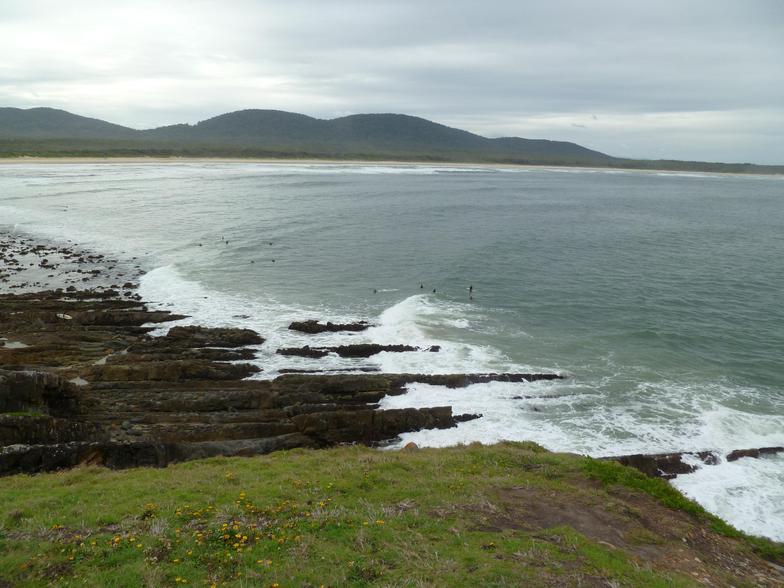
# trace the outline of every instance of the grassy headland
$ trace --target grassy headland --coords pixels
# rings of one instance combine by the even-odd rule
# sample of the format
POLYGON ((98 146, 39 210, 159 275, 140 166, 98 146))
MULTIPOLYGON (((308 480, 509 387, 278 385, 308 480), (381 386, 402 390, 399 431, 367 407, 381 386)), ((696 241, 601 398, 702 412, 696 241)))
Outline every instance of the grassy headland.
POLYGON ((497 445, 387 452, 358 447, 282 452, 255 458, 216 458, 157 469, 116 471, 87 467, 51 474, 0 479, 0 585, 178 586, 699 586, 777 586, 784 576, 761 557, 784 564, 784 545, 745 536, 679 494, 670 485, 614 463, 548 452, 533 443, 505 443, 497 445))

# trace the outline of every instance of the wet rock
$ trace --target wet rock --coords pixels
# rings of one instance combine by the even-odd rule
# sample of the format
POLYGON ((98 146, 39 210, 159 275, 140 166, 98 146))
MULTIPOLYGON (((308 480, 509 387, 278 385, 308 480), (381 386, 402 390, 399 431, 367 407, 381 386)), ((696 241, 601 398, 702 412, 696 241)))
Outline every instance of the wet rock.
POLYGON ((352 368, 316 369, 283 368, 277 371, 281 374, 321 374, 325 375, 343 373, 380 373, 381 369, 374 366, 359 366, 361 367, 352 368))
POLYGON ((123 469, 135 467, 164 467, 171 463, 221 456, 248 456, 261 455, 280 450, 314 446, 312 440, 299 434, 295 433, 271 438, 233 440, 217 442, 171 443, 144 441, 118 443, 114 442, 79 442, 51 445, 14 445, 0 449, 0 476, 24 473, 28 474, 65 469, 81 465, 97 465, 115 469, 123 469))
MULTIPOLYGON (((111 467, 162 466, 172 462, 216 455, 254 455, 284 448, 325 446, 336 443, 361 443, 376 444, 422 428, 447 428, 480 415, 453 415, 450 407, 419 409, 378 410, 379 403, 385 395, 403 394, 408 383, 421 381, 454 387, 496 379, 515 381, 554 377, 546 374, 507 375, 487 374, 437 376, 375 373, 289 374, 265 381, 245 379, 259 371, 259 367, 234 361, 251 358, 255 351, 242 346, 260 344, 264 340, 252 330, 175 326, 164 337, 151 337, 149 323, 160 323, 180 317, 164 311, 150 311, 145 305, 106 291, 55 290, 0 295, 0 331, 8 341, 24 340, 28 348, 3 349, 0 358, 0 412, 19 413, 0 417, 0 473, 37 472, 89 463, 111 467), (57 314, 70 316, 70 320, 58 319, 57 314)), ((323 348, 295 348, 294 353, 320 358, 329 353, 357 359, 385 351, 427 351, 404 345, 357 344, 323 348)))
POLYGON ((300 332, 310 334, 317 334, 325 332, 338 332, 342 331, 357 332, 365 330, 371 326, 368 322, 362 321, 351 323, 331 323, 333 322, 321 323, 316 320, 309 320, 305 321, 296 321, 291 323, 288 328, 300 332))
POLYGON ((419 348, 408 345, 353 344, 327 348, 338 355, 345 358, 365 358, 383 352, 404 352, 419 351, 419 348))
POLYGON ((185 380, 231 380, 244 378, 262 370, 258 367, 250 364, 226 363, 219 363, 202 360, 170 360, 168 361, 152 361, 134 364, 116 364, 94 365, 83 372, 87 380, 91 382, 101 382, 112 381, 116 382, 139 381, 162 381, 175 382, 185 380))
POLYGON ((15 371, 0 369, 0 413, 26 412, 39 413, 44 413, 56 416, 61 415, 71 415, 78 410, 80 394, 77 388, 60 377, 51 373, 35 371, 15 371))
POLYGON ((65 443, 73 441, 99 441, 108 440, 108 435, 97 423, 67 419, 59 419, 44 415, 29 414, 25 415, 14 414, 16 415, 0 414, 0 447, 18 444, 50 444, 65 443))
POLYGON ((453 416, 456 423, 465 422, 478 419, 482 417, 482 414, 474 413, 466 413, 462 414, 453 416))
MULTIPOLYGON (((705 465, 715 465, 722 462, 721 454, 711 451, 702 451, 700 452, 683 452, 660 454, 639 454, 620 456, 603 457, 599 459, 617 461, 622 464, 637 469, 650 477, 660 477, 666 479, 672 479, 681 474, 693 473, 698 467, 688 462, 697 459, 705 465)), ((733 461, 745 457, 757 458, 784 452, 784 447, 766 447, 752 449, 734 450, 725 456, 726 461, 733 461)))
POLYGON ((490 373, 488 374, 404 374, 397 376, 402 384, 411 383, 422 383, 443 386, 450 388, 462 388, 474 384, 493 382, 512 382, 516 383, 564 379, 562 375, 546 373, 490 373))
POLYGON ((746 457, 758 458, 767 455, 774 455, 781 452, 784 452, 784 447, 776 446, 778 447, 766 447, 755 449, 734 450, 726 456, 726 460, 730 462, 746 457))
POLYGON ((717 456, 712 452, 691 453, 647 454, 639 454, 601 458, 602 459, 616 461, 626 466, 632 467, 651 477, 659 477, 670 480, 680 474, 692 473, 696 470, 695 466, 684 461, 684 456, 693 456, 708 464, 714 464, 718 462, 717 456))
POLYGON ((264 339, 257 333, 249 329, 229 328, 211 328, 196 326, 176 326, 171 328, 165 338, 191 347, 238 347, 246 345, 258 345, 263 343, 264 339))
POLYGON ((287 356, 292 356, 312 358, 321 358, 328 355, 329 351, 317 348, 312 348, 308 346, 297 348, 281 348, 275 351, 277 354, 287 356))
POLYGON ((303 434, 315 440, 318 445, 328 445, 344 442, 362 442, 367 444, 393 438, 401 433, 433 428, 450 428, 456 425, 450 406, 419 409, 365 410, 321 412, 294 416, 292 420, 303 434))
MULTIPOLYGON (((298 348, 285 348, 279 349, 276 353, 283 355, 317 358, 324 357, 330 353, 334 353, 345 358, 366 358, 382 352, 405 352, 420 351, 420 348, 407 345, 385 345, 366 343, 327 347, 314 347, 306 346, 298 348)), ((434 351, 433 347, 429 351, 434 351)))

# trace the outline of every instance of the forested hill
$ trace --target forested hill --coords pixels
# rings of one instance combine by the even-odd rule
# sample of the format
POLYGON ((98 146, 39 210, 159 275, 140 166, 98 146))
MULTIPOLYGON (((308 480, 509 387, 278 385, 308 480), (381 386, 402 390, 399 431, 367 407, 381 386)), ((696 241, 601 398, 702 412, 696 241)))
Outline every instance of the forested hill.
POLYGON ((417 117, 399 114, 361 114, 326 120, 278 110, 244 110, 220 115, 192 125, 181 124, 145 130, 137 130, 51 108, 0 108, 0 157, 39 156, 161 156, 253 157, 315 158, 376 160, 385 159, 442 162, 485 162, 554 165, 570 165, 739 172, 784 173, 784 166, 760 166, 748 164, 719 164, 694 162, 633 160, 615 157, 568 142, 510 137, 492 139, 417 117))

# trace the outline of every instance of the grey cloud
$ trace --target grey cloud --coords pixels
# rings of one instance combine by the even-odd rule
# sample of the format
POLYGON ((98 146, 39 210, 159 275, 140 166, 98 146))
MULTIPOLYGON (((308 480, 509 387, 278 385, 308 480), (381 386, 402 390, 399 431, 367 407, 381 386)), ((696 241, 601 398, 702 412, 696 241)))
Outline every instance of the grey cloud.
POLYGON ((407 112, 493 136, 514 134, 576 141, 620 155, 683 157, 784 163, 784 41, 784 4, 776 0, 672 0, 641 4, 623 0, 546 2, 437 0, 250 1, 177 0, 169 2, 10 1, 0 6, 0 49, 7 57, 0 65, 0 104, 22 106, 50 105, 139 127, 202 119, 221 112, 248 107, 288 109, 322 117, 369 111, 407 112))

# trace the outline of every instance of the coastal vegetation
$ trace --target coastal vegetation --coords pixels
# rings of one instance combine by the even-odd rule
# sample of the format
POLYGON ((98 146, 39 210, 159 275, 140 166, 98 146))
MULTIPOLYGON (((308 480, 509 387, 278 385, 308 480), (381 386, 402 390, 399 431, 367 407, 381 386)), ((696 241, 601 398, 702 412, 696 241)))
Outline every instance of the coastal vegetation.
MULTIPOLYGON (((533 442, 386 451, 377 449, 405 432, 454 426, 479 414, 453 414, 451 406, 393 409, 378 406, 383 396, 403 394, 409 382, 459 389, 476 382, 561 380, 561 374, 497 373, 461 374, 310 373, 293 370, 269 380, 246 380, 260 368, 250 363, 265 338, 251 329, 174 324, 165 335, 150 337, 150 327, 186 317, 145 306, 131 275, 114 259, 71 244, 42 244, 25 237, 0 235, 0 280, 10 292, 0 295, 0 506, 0 586, 355 586, 780 586, 784 577, 784 545, 747 535, 707 512, 664 481, 614 462, 549 452, 533 442)), ((401 345, 350 344, 331 347, 305 346, 291 350, 362 358, 379 351, 431 354, 442 350, 401 345)), ((369 322, 338 323, 304 319, 288 327, 303 334, 364 330, 369 322)), ((663 474, 657 455, 630 457, 652 475, 663 474)), ((676 453, 665 457, 670 465, 683 465, 676 453)))
POLYGON ((114 471, 89 466, 56 473, 5 478, 0 486, 0 501, 4 506, 0 529, 0 585, 201 586, 615 586, 775 586, 777 574, 773 562, 784 563, 784 548, 770 541, 749 538, 708 513, 667 484, 620 465, 567 454, 553 454, 532 443, 506 443, 495 445, 385 452, 359 447, 290 451, 252 458, 216 458, 157 469, 114 471))
POLYGON ((216 116, 193 125, 179 124, 144 130, 138 130, 49 108, 18 109, 0 107, 0 158, 43 157, 190 157, 309 159, 375 161, 387 160, 438 163, 489 163, 522 165, 579 166, 735 173, 784 173, 784 166, 767 166, 744 163, 719 163, 665 160, 640 160, 611 156, 570 142, 508 137, 492 139, 416 117, 398 114, 360 114, 329 120, 317 119, 300 114, 271 110, 244 110, 216 116))

